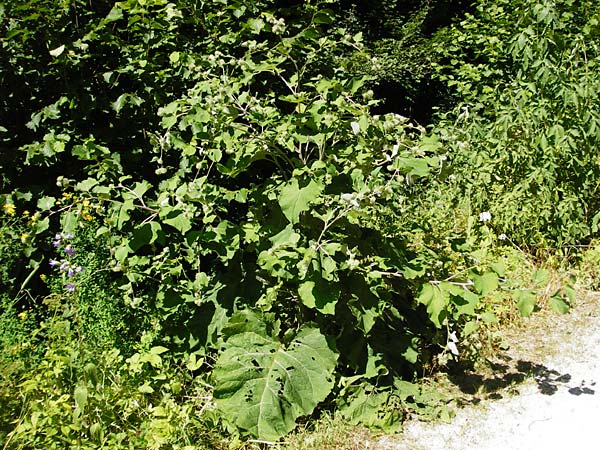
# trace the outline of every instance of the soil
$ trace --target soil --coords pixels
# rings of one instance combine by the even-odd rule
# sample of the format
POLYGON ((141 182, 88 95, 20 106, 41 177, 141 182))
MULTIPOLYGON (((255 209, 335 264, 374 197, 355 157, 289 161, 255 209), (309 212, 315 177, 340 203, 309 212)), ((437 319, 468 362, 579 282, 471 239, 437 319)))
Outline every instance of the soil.
POLYGON ((584 294, 572 312, 564 315, 542 312, 524 320, 521 326, 503 332, 508 348, 491 361, 487 372, 466 372, 449 378, 460 399, 455 409, 455 415, 449 423, 409 421, 400 435, 382 437, 368 447, 384 450, 569 450, 600 450, 598 431, 600 424, 600 293, 584 294))

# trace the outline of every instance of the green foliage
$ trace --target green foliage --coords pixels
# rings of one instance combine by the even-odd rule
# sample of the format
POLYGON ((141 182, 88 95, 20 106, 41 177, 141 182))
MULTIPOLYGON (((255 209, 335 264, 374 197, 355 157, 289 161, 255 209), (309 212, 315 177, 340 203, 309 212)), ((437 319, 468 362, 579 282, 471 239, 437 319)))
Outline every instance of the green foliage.
POLYGON ((451 64, 440 71, 443 80, 457 89, 465 104, 441 121, 437 130, 449 145, 450 169, 455 179, 448 178, 448 186, 455 192, 467 192, 473 208, 491 212, 494 229, 522 245, 571 244, 586 240, 597 232, 599 206, 596 201, 599 167, 594 151, 598 144, 600 118, 591 106, 597 102, 598 84, 598 44, 597 40, 598 10, 595 2, 572 2, 564 0, 555 2, 521 1, 480 2, 477 16, 471 16, 449 32, 454 45, 439 48, 451 64))
POLYGON ((304 327, 293 337, 287 337, 292 341, 284 344, 272 338, 257 317, 233 316, 227 328, 223 329, 225 350, 219 356, 212 375, 216 382, 214 396, 218 407, 226 419, 263 440, 275 440, 294 429, 298 417, 311 414, 315 407, 327 397, 333 387, 333 373, 338 355, 330 349, 324 336, 315 328, 304 327))
MULTIPOLYGON (((7 310, 1 317, 11 346, 19 345, 31 325, 49 347, 40 361, 32 361, 29 376, 19 363, 4 372, 17 375, 9 386, 22 393, 17 402, 2 391, 2 401, 13 411, 21 411, 6 439, 19 448, 60 446, 134 448, 193 448, 194 439, 204 439, 206 424, 274 442, 329 399, 335 402, 349 421, 397 431, 405 412, 420 408, 432 417, 445 414, 442 400, 412 383, 425 369, 468 352, 468 338, 498 319, 493 301, 509 297, 524 316, 538 308, 538 289, 549 282, 539 270, 527 286, 514 283, 496 257, 511 243, 539 243, 541 238, 573 242, 596 231, 594 127, 596 43, 568 38, 575 16, 528 6, 483 8, 434 42, 458 41, 458 45, 436 49, 437 78, 461 95, 467 107, 441 116, 432 133, 397 114, 375 115, 368 77, 357 76, 347 56, 366 58, 363 36, 338 28, 328 1, 279 6, 281 2, 128 0, 116 3, 16 1, 0 9, 3 66, 0 86, 16 93, 1 100, 0 132, 7 160, 22 176, 2 172, 5 204, 0 245, 7 310), (28 326, 19 315, 25 286, 40 311, 43 297, 47 309, 28 326), (210 379, 217 410, 192 386, 210 379), (26 207, 37 211, 19 223, 9 221, 26 207), (491 30, 494 17, 506 41, 498 42, 491 30), (38 273, 47 277, 47 284, 33 283, 38 273), (482 66, 461 64, 473 56, 482 66), (468 47, 470 33, 483 35, 468 47), (52 250, 48 232, 57 233, 52 250)), ((428 60, 435 48, 415 37, 423 16, 416 14, 401 35, 419 41, 419 60, 428 60)), ((563 285, 546 298, 553 309, 564 313, 573 301, 573 289, 563 285)), ((581 35, 592 36, 596 26, 590 18, 581 35)), ((400 79, 411 69, 401 65, 400 79)))
MULTIPOLYGON (((0 404, 3 412, 0 441, 7 449, 42 448, 61 448, 65 445, 80 448, 133 448, 156 449, 169 447, 191 449, 212 447, 215 443, 204 423, 195 418, 194 410, 208 408, 204 388, 190 379, 189 374, 175 368, 164 355, 164 349, 154 347, 146 352, 136 353, 127 359, 116 349, 110 349, 94 354, 77 347, 72 321, 57 317, 41 326, 48 335, 47 348, 41 360, 27 368, 8 370, 7 366, 1 366, 0 404)), ((210 416, 201 418, 210 424, 210 416)))

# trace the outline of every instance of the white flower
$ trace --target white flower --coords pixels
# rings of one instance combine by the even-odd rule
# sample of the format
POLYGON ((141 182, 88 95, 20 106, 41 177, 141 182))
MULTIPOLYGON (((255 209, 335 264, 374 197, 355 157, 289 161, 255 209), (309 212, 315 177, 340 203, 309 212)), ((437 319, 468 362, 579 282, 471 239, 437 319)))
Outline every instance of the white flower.
POLYGON ((479 221, 482 222, 486 222, 491 220, 491 215, 488 211, 484 211, 479 214, 479 221))
POLYGON ((503 233, 498 236, 499 241, 500 240, 503 241, 507 239, 508 238, 506 234, 503 233))

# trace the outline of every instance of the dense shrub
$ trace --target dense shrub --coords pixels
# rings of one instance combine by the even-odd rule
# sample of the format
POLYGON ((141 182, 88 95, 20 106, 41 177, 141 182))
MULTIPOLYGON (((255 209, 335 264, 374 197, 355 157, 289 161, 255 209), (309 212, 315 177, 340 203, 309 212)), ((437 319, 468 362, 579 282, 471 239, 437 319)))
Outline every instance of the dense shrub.
MULTIPOLYGON (((432 11, 420 3, 392 28, 395 41, 364 41, 364 34, 340 28, 333 2, 127 0, 116 3, 14 2, 2 8, 2 86, 29 87, 36 95, 3 97, 0 122, 7 163, 18 168, 18 177, 3 167, 4 211, 0 250, 8 265, 1 282, 12 290, 5 295, 8 346, 27 344, 27 329, 36 330, 45 346, 37 361, 10 367, 11 387, 24 393, 17 402, 2 391, 2 403, 23 410, 8 437, 15 445, 56 447, 59 439, 84 448, 104 441, 133 448, 184 445, 192 437, 172 423, 182 420, 203 436, 206 423, 273 442, 294 428, 297 418, 312 414, 319 405, 336 407, 350 422, 396 430, 406 411, 439 402, 413 383, 416 376, 453 358, 459 358, 479 330, 496 321, 497 302, 514 302, 525 316, 536 308, 535 292, 515 284, 497 258, 506 242, 507 224, 516 221, 509 239, 539 243, 539 236, 579 239, 595 227, 595 203, 586 199, 586 225, 578 225, 583 200, 573 194, 579 188, 591 194, 595 174, 558 176, 563 167, 595 169, 588 150, 595 142, 590 130, 581 142, 564 131, 577 128, 585 103, 594 100, 593 59, 570 58, 565 72, 563 51, 595 57, 591 43, 559 41, 571 18, 524 7, 518 18, 536 40, 518 37, 509 18, 499 22, 510 39, 498 44, 483 8, 460 25, 430 39, 423 27, 432 11), (389 77, 416 93, 436 69, 435 81, 457 91, 467 108, 440 115, 432 133, 399 114, 385 114, 368 87, 389 77), (179 385, 197 383, 211 390, 201 402, 184 403, 179 385), (380 74, 358 66, 371 59, 376 50, 390 60, 380 74), (25 290, 33 310, 31 325, 19 316, 25 290), (531 115, 513 120, 509 113, 516 97, 531 115), (465 34, 480 32, 479 21, 486 24, 488 33, 469 48, 465 34), (12 211, 36 210, 23 224, 11 223, 12 211), (530 176, 554 176, 557 194, 530 176), (530 234, 526 217, 537 207, 539 222, 530 234), (589 91, 578 92, 570 77, 589 81, 589 91), (477 63, 489 68, 490 85, 482 84, 477 63), (543 127, 545 139, 530 143, 535 127, 543 127), (418 43, 413 53, 400 52, 400 43, 418 43), (433 43, 455 39, 459 45, 437 49, 433 43), (560 213, 538 214, 558 202, 560 213), (513 197, 526 209, 505 208, 513 197), (557 112, 564 134, 549 119, 557 112), (577 96, 560 106, 565 91, 577 96), (135 438, 125 430, 140 429, 135 438), (493 89, 496 82, 511 89, 493 89)), ((551 297, 552 308, 567 311, 573 292, 560 288, 551 297)), ((505 17, 499 5, 490 16, 505 17)))

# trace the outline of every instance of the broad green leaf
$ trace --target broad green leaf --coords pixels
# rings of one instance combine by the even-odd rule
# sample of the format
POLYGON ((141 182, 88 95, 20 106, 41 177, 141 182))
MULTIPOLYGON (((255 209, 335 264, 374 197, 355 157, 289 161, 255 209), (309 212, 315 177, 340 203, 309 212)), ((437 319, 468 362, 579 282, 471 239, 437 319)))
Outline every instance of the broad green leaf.
POLYGON ((39 234, 44 231, 48 229, 50 221, 48 217, 45 218, 37 221, 36 221, 33 227, 36 234, 39 234))
POLYGON ((298 223, 300 213, 301 213, 309 209, 309 204, 313 203, 317 200, 323 189, 323 185, 312 180, 307 186, 300 188, 297 179, 293 178, 290 182, 283 187, 279 199, 279 203, 283 213, 288 220, 293 224, 298 223))
POLYGON ((306 281, 299 286, 298 293, 304 305, 312 309, 316 309, 324 314, 335 314, 335 307, 341 293, 339 286, 335 283, 329 283, 322 279, 318 278, 314 281, 306 281))
POLYGON ((145 180, 141 182, 136 182, 132 188, 124 191, 122 195, 124 199, 136 200, 140 201, 145 193, 151 188, 151 184, 145 180))
POLYGON ((159 223, 152 221, 144 224, 132 232, 132 236, 129 241, 129 246, 133 252, 137 251, 137 250, 145 245, 153 243, 157 238, 161 228, 159 223))
POLYGON ((38 200, 37 205, 38 208, 43 211, 47 211, 53 207, 56 201, 55 197, 51 197, 47 196, 48 197, 43 197, 38 200))
POLYGON ((76 231, 78 223, 78 214, 74 211, 67 211, 61 215, 61 223, 63 231, 68 232, 74 233, 76 231))
POLYGON ((264 29, 265 25, 264 21, 261 19, 257 19, 251 18, 253 19, 249 19, 247 23, 251 30, 253 34, 258 34, 264 29))
POLYGON ((481 313, 481 317, 483 321, 489 324, 497 323, 500 321, 499 320, 494 313, 488 311, 481 313))
POLYGON ((77 190, 81 192, 88 192, 92 190, 92 188, 98 184, 97 180, 93 178, 89 178, 85 180, 80 182, 75 186, 76 190, 77 190))
POLYGON ((479 324, 475 321, 470 321, 465 324, 463 328, 462 335, 463 337, 467 337, 479 328, 479 324))
POLYGON ((504 277, 506 272, 506 265, 501 262, 497 262, 499 263, 495 263, 491 264, 490 268, 500 277, 504 277))
POLYGON ((290 224, 280 232, 269 239, 273 245, 274 248, 279 247, 287 247, 291 246, 293 247, 297 245, 301 238, 299 234, 294 231, 293 226, 290 224))
POLYGON ((317 404, 325 399, 333 387, 333 378, 332 374, 336 364, 337 356, 330 348, 324 336, 316 328, 303 328, 289 345, 285 346, 276 339, 254 332, 244 332, 229 337, 215 365, 212 376, 215 388, 213 395, 219 410, 227 420, 262 440, 275 441, 289 432, 295 427, 297 418, 312 413, 317 404))
POLYGON ((487 295, 498 288, 498 275, 493 272, 487 272, 482 275, 474 277, 474 285, 476 290, 483 296, 487 295))
POLYGON ((426 305, 430 319, 437 328, 441 328, 443 320, 446 316, 446 310, 449 300, 448 292, 446 290, 442 290, 439 286, 435 286, 429 283, 424 285, 418 298, 418 301, 426 305))
POLYGON ((86 406, 88 398, 88 392, 86 387, 82 385, 77 385, 74 391, 74 397, 77 407, 81 408, 82 409, 86 406))
POLYGON ((192 227, 191 221, 184 212, 184 211, 176 209, 172 209, 163 217, 161 213, 162 221, 167 224, 172 226, 183 234, 187 233, 192 227))
POLYGON ((533 280, 536 284, 540 285, 544 285, 547 284, 550 278, 550 273, 548 270, 544 269, 540 269, 535 272, 533 276, 533 280))
POLYGON ((121 9, 116 6, 114 6, 104 20, 109 21, 114 21, 119 20, 123 18, 123 12, 121 9))
POLYGON ((533 292, 525 290, 519 290, 515 292, 514 297, 517 302, 517 307, 520 313, 523 317, 527 317, 531 315, 535 308, 537 300, 536 296, 533 292))
POLYGON ((138 387, 138 392, 145 394, 151 394, 155 391, 154 390, 148 383, 149 382, 145 382, 144 384, 138 387))
POLYGON ((475 314, 475 310, 479 303, 481 297, 478 295, 464 288, 460 287, 460 291, 455 291, 452 297, 452 301, 454 304, 456 309, 457 317, 464 314, 471 316, 475 314))
POLYGON ((354 425, 362 425, 371 428, 376 428, 388 433, 396 433, 402 430, 403 411, 399 404, 397 397, 393 396, 391 392, 386 391, 382 392, 371 392, 360 389, 348 404, 341 408, 342 416, 350 423, 354 425), (396 402, 391 401, 396 398, 396 402))
POLYGON ((556 294, 549 298, 549 305, 552 310, 556 312, 561 314, 565 314, 569 312, 570 306, 566 300, 559 294, 556 294))
POLYGON ((163 346, 155 346, 150 349, 150 354, 160 355, 168 351, 168 348, 167 348, 163 346))
POLYGON ((424 177, 430 174, 431 168, 427 160, 422 158, 406 157, 397 157, 394 161, 392 166, 394 169, 398 169, 410 175, 420 177, 424 177))

